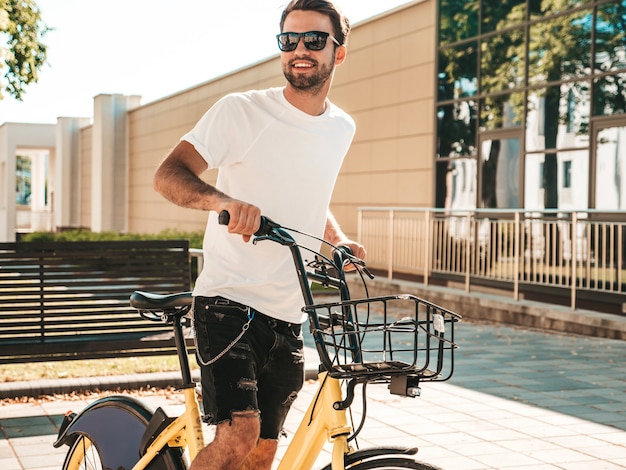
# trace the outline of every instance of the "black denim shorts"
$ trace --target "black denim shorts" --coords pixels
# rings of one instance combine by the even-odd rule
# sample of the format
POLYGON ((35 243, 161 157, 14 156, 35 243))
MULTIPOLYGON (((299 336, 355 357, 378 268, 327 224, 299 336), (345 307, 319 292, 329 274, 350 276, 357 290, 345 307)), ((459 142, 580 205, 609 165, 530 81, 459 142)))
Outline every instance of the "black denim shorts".
POLYGON ((268 317, 245 306, 219 297, 194 297, 194 325, 196 333, 197 351, 201 372, 202 399, 205 421, 212 425, 232 420, 233 412, 252 410, 259 411, 261 420, 261 439, 277 439, 282 430, 286 416, 304 382, 304 366, 303 343, 300 324, 291 324, 268 317), (254 315, 248 329, 232 348, 212 364, 202 366, 201 362, 209 362, 221 354, 241 332, 250 314, 254 315))

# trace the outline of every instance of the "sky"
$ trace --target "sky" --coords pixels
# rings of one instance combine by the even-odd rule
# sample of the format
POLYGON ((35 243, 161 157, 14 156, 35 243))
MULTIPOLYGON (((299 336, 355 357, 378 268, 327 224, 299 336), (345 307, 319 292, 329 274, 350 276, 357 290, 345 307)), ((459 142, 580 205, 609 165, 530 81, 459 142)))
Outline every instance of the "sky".
MULTIPOLYGON (((289 0, 35 0, 40 9, 43 22, 52 29, 42 40, 48 48, 47 63, 40 72, 39 81, 28 86, 21 102, 7 95, 0 103, 0 122, 55 123, 58 117, 91 117, 93 113, 93 98, 100 94, 140 95, 142 105, 160 99, 278 54, 275 37, 279 30, 280 13, 289 0)), ((335 4, 344 12, 353 25, 378 14, 408 3, 412 0, 335 0, 335 4)))

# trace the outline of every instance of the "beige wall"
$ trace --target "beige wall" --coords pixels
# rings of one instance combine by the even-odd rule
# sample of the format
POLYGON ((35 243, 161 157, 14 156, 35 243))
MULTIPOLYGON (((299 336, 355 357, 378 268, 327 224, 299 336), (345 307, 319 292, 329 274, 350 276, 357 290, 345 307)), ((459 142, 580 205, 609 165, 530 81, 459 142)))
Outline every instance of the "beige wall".
POLYGON ((356 136, 338 179, 332 203, 332 209, 346 232, 355 236, 358 206, 433 206, 433 137, 435 78, 435 0, 421 2, 355 28, 351 37, 348 60, 337 73, 331 99, 352 115, 357 124, 356 136))
MULTIPOLYGON (((416 2, 358 25, 353 30, 350 38, 348 59, 337 71, 330 99, 351 114, 357 123, 357 133, 338 180, 331 207, 346 232, 354 238, 357 228, 357 207, 362 206, 414 206, 433 207, 433 134, 435 87, 435 0, 416 2)), ((284 81, 277 56, 247 68, 138 108, 129 112, 129 231, 139 233, 158 232, 164 229, 202 230, 207 216, 201 212, 179 208, 166 201, 152 190, 152 175, 156 165, 214 102, 229 92, 283 85, 284 81)), ((207 174, 207 181, 213 181, 215 174, 207 174)), ((83 216, 88 205, 83 200, 83 216)), ((89 139, 85 135, 84 146, 88 146, 89 139)))

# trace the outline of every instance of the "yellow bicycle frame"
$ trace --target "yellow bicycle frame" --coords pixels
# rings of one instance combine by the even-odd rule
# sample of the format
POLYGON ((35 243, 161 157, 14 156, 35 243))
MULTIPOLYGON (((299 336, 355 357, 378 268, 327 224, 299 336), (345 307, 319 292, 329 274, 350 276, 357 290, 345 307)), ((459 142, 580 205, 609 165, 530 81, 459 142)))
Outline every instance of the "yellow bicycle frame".
POLYGON ((333 443, 332 460, 332 470, 344 470, 344 455, 349 451, 348 438, 353 428, 348 424, 346 410, 334 410, 334 403, 342 401, 342 395, 340 381, 327 375, 327 372, 321 372, 318 377, 318 388, 312 401, 289 445, 279 465, 277 470, 310 470, 315 462, 326 441, 333 443))
POLYGON ((184 388, 185 412, 174 420, 171 424, 164 429, 150 445, 143 456, 134 466, 132 470, 141 470, 145 469, 156 455, 162 450, 165 445, 172 447, 188 447, 190 461, 194 461, 193 460, 204 446, 204 436, 198 402, 194 388, 184 388))

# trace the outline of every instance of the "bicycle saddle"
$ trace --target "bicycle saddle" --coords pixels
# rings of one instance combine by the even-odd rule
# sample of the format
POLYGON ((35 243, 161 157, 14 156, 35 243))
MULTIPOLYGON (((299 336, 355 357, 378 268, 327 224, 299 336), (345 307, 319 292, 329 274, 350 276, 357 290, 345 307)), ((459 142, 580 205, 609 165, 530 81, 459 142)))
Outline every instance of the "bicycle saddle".
POLYGON ((191 305, 192 301, 192 292, 186 292, 170 294, 161 294, 139 291, 135 291, 130 297, 130 305, 134 308, 142 310, 175 310, 175 309, 191 305))

